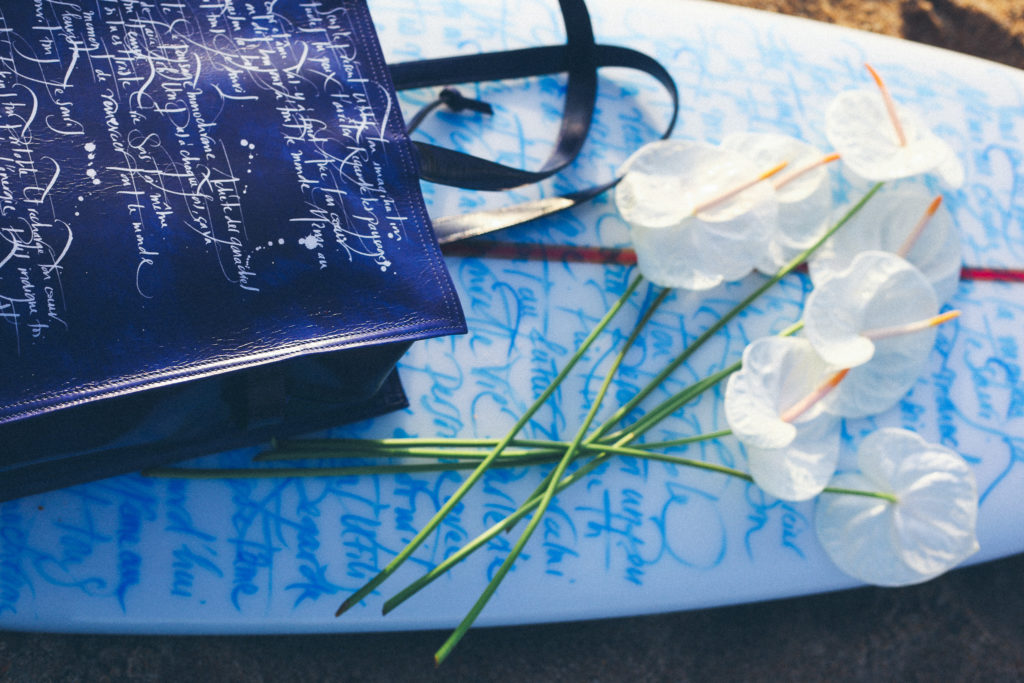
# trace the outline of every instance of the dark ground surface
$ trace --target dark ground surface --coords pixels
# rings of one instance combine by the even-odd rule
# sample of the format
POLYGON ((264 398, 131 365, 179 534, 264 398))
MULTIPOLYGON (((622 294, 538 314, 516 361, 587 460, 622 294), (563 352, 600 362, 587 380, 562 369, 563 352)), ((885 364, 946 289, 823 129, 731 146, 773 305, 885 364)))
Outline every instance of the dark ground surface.
MULTIPOLYGON (((439 632, 283 637, 145 637, 44 635, 0 632, 0 682, 86 681, 426 681, 440 679, 475 681, 898 680, 1024 681, 1024 555, 953 572, 925 585, 896 590, 869 588, 793 600, 637 618, 472 631, 441 670, 433 669, 432 654, 445 637, 439 632)), ((1015 0, 733 0, 737 4, 785 12, 921 41, 1024 67, 1024 1, 1015 0)))
POLYGON ((1024 555, 959 570, 924 585, 901 589, 867 588, 791 600, 645 617, 550 625, 473 630, 439 671, 434 669, 431 656, 446 636, 440 632, 278 637, 109 637, 0 633, 0 680, 21 683, 48 681, 420 681, 781 681, 1015 681, 1024 680, 1024 555))

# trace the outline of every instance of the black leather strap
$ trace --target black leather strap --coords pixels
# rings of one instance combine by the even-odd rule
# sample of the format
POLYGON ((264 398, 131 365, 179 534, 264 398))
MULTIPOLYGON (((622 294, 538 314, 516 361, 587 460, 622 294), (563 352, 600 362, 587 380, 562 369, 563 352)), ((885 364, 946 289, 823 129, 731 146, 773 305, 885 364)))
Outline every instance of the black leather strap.
POLYGON ((674 126, 679 106, 678 92, 671 76, 657 61, 640 52, 626 48, 595 44, 589 17, 583 0, 559 0, 566 28, 567 42, 561 45, 417 61, 390 65, 391 75, 397 90, 564 73, 568 75, 561 127, 552 153, 539 170, 531 171, 512 167, 427 143, 413 141, 419 157, 421 178, 431 182, 476 190, 505 190, 542 181, 570 164, 579 153, 586 139, 593 116, 597 89, 597 69, 603 66, 617 66, 641 70, 657 79, 670 94, 674 112, 663 136, 667 138, 674 126))

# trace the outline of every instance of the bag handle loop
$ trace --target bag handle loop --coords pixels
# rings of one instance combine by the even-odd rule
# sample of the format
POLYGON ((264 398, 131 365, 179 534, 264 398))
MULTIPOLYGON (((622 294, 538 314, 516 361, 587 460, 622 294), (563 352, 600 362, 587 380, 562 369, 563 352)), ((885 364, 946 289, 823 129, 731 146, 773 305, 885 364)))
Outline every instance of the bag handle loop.
POLYGON ((640 70, 654 77, 669 92, 673 107, 671 119, 662 137, 668 137, 674 127, 679 107, 678 91, 670 74, 654 59, 640 52, 627 48, 596 44, 588 12, 583 0, 559 0, 568 38, 564 45, 539 47, 390 64, 392 79, 398 90, 564 73, 568 74, 561 126, 552 153, 539 170, 533 171, 512 167, 425 142, 412 141, 418 155, 421 178, 428 181, 473 190, 499 191, 542 181, 566 167, 577 157, 587 137, 595 108, 597 88, 597 69, 603 66, 618 66, 640 70))

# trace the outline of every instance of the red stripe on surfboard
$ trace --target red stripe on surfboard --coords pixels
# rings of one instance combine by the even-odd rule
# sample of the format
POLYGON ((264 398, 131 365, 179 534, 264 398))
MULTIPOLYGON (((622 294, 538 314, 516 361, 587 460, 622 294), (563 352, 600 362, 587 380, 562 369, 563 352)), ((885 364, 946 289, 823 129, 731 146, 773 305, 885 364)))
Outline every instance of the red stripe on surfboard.
MULTIPOLYGON (((482 257, 506 259, 537 260, 631 266, 636 264, 636 256, 634 250, 627 248, 519 243, 477 240, 454 242, 442 246, 442 251, 445 255, 465 257, 482 257)), ((960 277, 965 280, 1005 282, 1024 282, 1024 269, 1011 269, 963 266, 960 277)))
POLYGON ((608 247, 515 243, 476 240, 453 242, 441 246, 443 254, 451 256, 500 258, 508 259, 543 260, 559 262, 578 262, 598 264, 631 266, 636 264, 636 255, 632 249, 608 247))
POLYGON ((991 268, 964 266, 961 271, 961 279, 979 281, 1016 282, 1024 282, 1024 270, 1018 269, 1011 269, 991 268))

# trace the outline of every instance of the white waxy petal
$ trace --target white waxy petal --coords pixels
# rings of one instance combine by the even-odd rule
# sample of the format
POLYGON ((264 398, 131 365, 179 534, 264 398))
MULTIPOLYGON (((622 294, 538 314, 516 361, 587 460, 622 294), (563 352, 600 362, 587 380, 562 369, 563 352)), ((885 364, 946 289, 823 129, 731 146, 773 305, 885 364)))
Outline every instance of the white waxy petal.
POLYGON ((649 280, 663 287, 675 287, 695 291, 710 289, 723 282, 723 276, 707 267, 701 254, 703 243, 699 229, 680 226, 673 228, 651 228, 635 225, 631 229, 631 237, 640 272, 649 280))
POLYGON ((835 472, 839 455, 840 437, 840 421, 827 413, 821 413, 812 419, 798 423, 794 439, 784 448, 766 449, 746 444, 749 470, 757 485, 767 493, 780 499, 792 501, 807 500, 819 494, 825 487, 835 472))
POLYGON ((885 411, 897 404, 902 397, 906 395, 923 372, 935 339, 935 328, 930 328, 904 338, 894 337, 875 341, 875 353, 871 361, 851 370, 837 388, 822 400, 824 409, 835 415, 848 418, 868 417, 885 411))
POLYGON ((766 273, 773 273, 787 264, 813 244, 832 224, 829 217, 832 206, 831 188, 826 184, 822 184, 817 191, 806 200, 798 203, 779 203, 779 221, 778 239, 771 244, 770 258, 759 263, 758 269, 766 273))
POLYGON ((742 156, 701 143, 679 140, 667 140, 648 144, 627 160, 622 169, 623 179, 616 187, 615 202, 620 214, 629 225, 641 272, 651 281, 662 286, 697 290, 711 288, 725 280, 739 280, 751 271, 777 229, 777 205, 771 185, 762 181, 726 200, 705 206, 710 201, 758 177, 764 172, 742 156))
MULTIPOLYGON (((786 162, 787 167, 772 179, 775 184, 784 179, 790 174, 818 161, 824 156, 822 152, 812 145, 796 138, 774 133, 741 132, 728 135, 722 141, 721 148, 739 153, 751 161, 758 168, 770 168, 780 163, 786 162)), ((795 203, 803 201, 816 192, 823 185, 827 185, 827 167, 819 166, 801 174, 777 190, 778 201, 782 203, 795 203)))
MULTIPOLYGON (((858 253, 870 250, 897 252, 901 249, 934 199, 923 186, 916 185, 883 189, 865 205, 833 236, 816 253, 809 265, 811 279, 818 287, 837 272, 847 268, 858 253)), ((962 263, 960 237, 951 214, 944 206, 940 206, 906 255, 906 259, 925 275, 932 284, 940 303, 948 301, 958 288, 962 263)))
POLYGON ((881 181, 898 179, 940 170, 943 180, 962 180, 962 170, 956 171, 959 163, 949 145, 935 135, 913 111, 897 106, 896 111, 906 137, 906 145, 901 145, 881 95, 878 91, 859 90, 843 92, 833 100, 826 113, 825 134, 830 143, 840 154, 843 161, 854 173, 868 180, 881 181))
POLYGON ((962 187, 966 179, 966 172, 963 164, 954 152, 950 149, 950 154, 948 158, 937 167, 936 172, 945 184, 947 186, 951 188, 958 188, 962 187))
POLYGON ((788 166, 772 179, 775 185, 778 204, 778 228, 775 238, 757 265, 758 270, 769 273, 775 272, 812 244, 829 226, 828 218, 832 207, 832 196, 827 165, 818 165, 802 173, 797 172, 821 161, 825 155, 814 146, 796 138, 778 134, 745 132, 728 135, 722 142, 722 148, 733 150, 752 160, 756 167, 767 168, 786 161, 788 166), (788 178, 793 173, 794 178, 778 187, 778 183, 788 178))
POLYGON ((815 406, 791 424, 780 418, 784 412, 819 387, 829 374, 829 369, 806 340, 788 337, 766 337, 754 341, 744 350, 742 368, 731 376, 727 382, 724 400, 725 415, 731 430, 743 444, 763 449, 779 449, 788 446, 796 438, 799 425, 811 420, 821 412, 820 406, 815 406))
MULTIPOLYGON (((929 318, 937 313, 938 306, 932 286, 915 267, 895 254, 882 251, 866 251, 858 254, 847 268, 814 289, 808 297, 804 311, 805 335, 818 353, 829 363, 838 367, 853 368, 868 362, 875 353, 877 342, 865 336, 865 332, 899 326, 929 318)), ((921 343, 915 338, 916 334, 930 337, 926 332, 895 336, 895 347, 921 348, 921 343)), ((934 338, 934 332, 929 339, 929 347, 934 338)))
MULTIPOLYGON (((754 178, 764 171, 742 156, 705 143, 687 140, 671 139, 649 143, 629 157, 620 170, 623 179, 616 187, 615 198, 617 209, 627 223, 648 227, 669 227, 693 216, 696 208, 754 178)), ((764 189, 754 192, 744 192, 699 213, 706 220, 725 221, 747 212, 763 199, 765 193, 764 189)))
POLYGON ((623 178, 615 189, 615 203, 620 214, 627 223, 652 228, 675 226, 691 216, 696 205, 693 184, 685 170, 689 164, 703 166, 718 158, 713 147, 700 143, 681 140, 664 140, 645 145, 628 159, 620 170, 623 178))
MULTIPOLYGON (((778 204, 772 200, 756 203, 748 212, 727 221, 701 221, 700 229, 701 245, 698 259, 703 262, 702 269, 720 274, 724 281, 737 281, 749 274, 766 253, 778 226, 778 204)), ((757 190, 770 191, 770 185, 761 182, 757 190)), ((754 192, 756 188, 747 191, 754 192)))
MULTIPOLYGON (((888 541, 892 525, 889 501, 861 496, 824 493, 818 500, 815 518, 816 533, 820 542, 835 565, 846 574, 866 583, 885 586, 911 585, 932 578, 915 572, 902 562, 888 541)), ((874 481, 858 473, 843 473, 834 477, 828 485, 832 488, 868 491, 877 491, 874 481)))
POLYGON ((955 566, 977 551, 976 527, 978 499, 977 486, 969 466, 958 454, 942 446, 929 444, 912 432, 896 429, 884 429, 867 436, 858 451, 859 473, 840 474, 829 484, 834 487, 894 494, 898 502, 845 494, 823 494, 819 500, 815 523, 818 537, 829 556, 841 570, 865 582, 890 586, 914 584, 929 579, 955 566))

